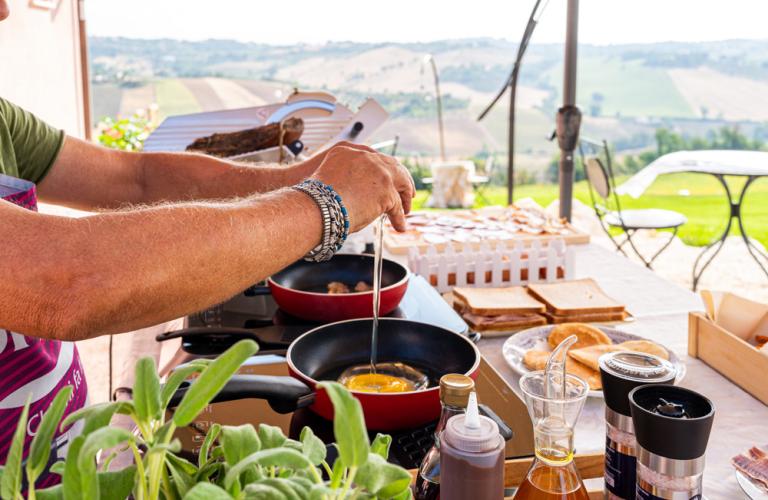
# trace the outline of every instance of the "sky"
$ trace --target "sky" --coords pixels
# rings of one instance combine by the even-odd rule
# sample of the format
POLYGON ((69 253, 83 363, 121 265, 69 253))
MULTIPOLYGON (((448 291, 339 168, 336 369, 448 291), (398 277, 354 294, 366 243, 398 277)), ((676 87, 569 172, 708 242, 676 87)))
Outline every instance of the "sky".
MULTIPOLYGON (((461 2, 454 0, 389 0, 383 1, 313 0, 129 0, 85 0, 89 35, 197 40, 215 38, 275 44, 320 43, 331 41, 382 42, 406 42, 477 37, 519 39, 535 0, 474 0, 461 2)), ((767 39, 768 0, 580 0, 579 42, 601 45, 677 41, 690 42, 732 39, 767 39)), ((560 42, 564 39, 566 0, 549 0, 533 39, 533 43, 560 42)))

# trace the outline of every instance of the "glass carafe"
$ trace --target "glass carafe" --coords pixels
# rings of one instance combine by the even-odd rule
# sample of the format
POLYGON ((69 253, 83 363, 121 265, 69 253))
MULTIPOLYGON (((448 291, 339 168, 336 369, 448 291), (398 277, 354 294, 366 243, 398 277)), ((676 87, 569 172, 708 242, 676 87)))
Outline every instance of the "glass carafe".
POLYGON ((514 499, 531 500, 588 500, 589 498, 573 459, 574 450, 573 431, 588 393, 588 386, 585 381, 573 375, 565 374, 566 350, 573 343, 566 339, 555 351, 551 357, 546 370, 527 373, 520 379, 520 386, 524 394, 525 402, 534 427, 535 459, 524 480, 515 495, 514 499))

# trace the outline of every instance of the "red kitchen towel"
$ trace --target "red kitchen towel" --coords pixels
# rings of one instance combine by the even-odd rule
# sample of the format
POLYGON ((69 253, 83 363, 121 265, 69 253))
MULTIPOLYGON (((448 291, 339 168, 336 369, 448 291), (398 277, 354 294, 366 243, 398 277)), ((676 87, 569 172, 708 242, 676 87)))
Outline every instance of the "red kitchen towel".
MULTIPOLYGON (((5 463, 13 434, 27 398, 32 396, 23 457, 27 457, 29 446, 44 413, 60 389, 70 384, 74 390, 65 412, 65 416, 87 405, 87 387, 77 348, 74 343, 36 338, 3 329, 0 323, 0 463, 5 463)), ((37 210, 36 192, 34 183, 0 174, 0 198, 31 210, 37 210)), ((37 488, 44 488, 59 482, 59 476, 49 473, 48 469, 54 462, 65 458, 69 443, 79 432, 83 425, 76 425, 56 433, 51 443, 51 453, 48 466, 36 483, 37 488)), ((5 234, 4 238, 13 238, 12 234, 5 234)))

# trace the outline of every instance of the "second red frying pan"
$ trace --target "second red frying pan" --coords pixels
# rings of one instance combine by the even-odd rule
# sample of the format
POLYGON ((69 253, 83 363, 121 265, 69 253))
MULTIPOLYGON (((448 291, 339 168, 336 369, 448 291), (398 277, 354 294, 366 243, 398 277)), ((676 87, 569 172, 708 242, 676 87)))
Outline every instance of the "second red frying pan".
MULTIPOLYGON (((328 294, 328 284, 332 282, 343 283, 352 289, 360 281, 372 286, 373 280, 374 257, 367 254, 338 254, 329 261, 318 263, 298 261, 272 276, 268 281, 272 296, 281 309, 294 316, 305 319, 324 323, 372 316, 373 302, 373 291, 336 294, 328 294)), ((379 314, 384 316, 397 308, 408 286, 409 272, 403 265, 385 258, 382 263, 382 285, 379 314)))

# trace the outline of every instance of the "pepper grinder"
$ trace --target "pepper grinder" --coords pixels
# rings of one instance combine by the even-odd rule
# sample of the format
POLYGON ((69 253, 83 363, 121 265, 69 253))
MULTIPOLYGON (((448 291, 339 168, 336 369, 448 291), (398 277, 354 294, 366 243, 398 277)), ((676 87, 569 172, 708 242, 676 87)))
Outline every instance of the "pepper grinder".
POLYGON ((643 500, 655 500, 702 499, 704 456, 714 417, 714 406, 709 399, 693 391, 669 385, 645 385, 633 389, 629 394, 631 414, 637 440, 637 475, 636 498, 643 500))
POLYGON ((676 368, 670 362, 649 354, 623 351, 604 354, 598 359, 605 402, 606 436, 604 477, 605 481, 604 500, 631 500, 635 498, 636 482, 636 440, 632 423, 628 393, 636 387, 648 384, 673 384, 676 374, 676 368))

